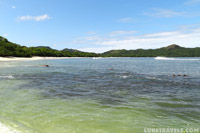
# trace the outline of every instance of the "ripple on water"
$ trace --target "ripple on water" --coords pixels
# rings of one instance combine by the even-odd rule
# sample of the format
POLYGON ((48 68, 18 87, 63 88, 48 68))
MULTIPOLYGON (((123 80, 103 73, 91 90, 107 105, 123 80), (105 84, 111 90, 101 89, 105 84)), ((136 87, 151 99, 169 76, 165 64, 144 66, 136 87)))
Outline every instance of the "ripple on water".
MULTIPOLYGON (((165 66, 159 66, 159 68, 152 69, 157 61, 153 63, 148 60, 135 62, 131 57, 127 62, 116 59, 111 59, 112 64, 102 59, 98 61, 87 59, 76 61, 72 60, 64 61, 47 61, 45 64, 52 64, 48 69, 34 66, 31 62, 25 62, 21 67, 3 68, 5 71, 0 74, 2 76, 12 75, 15 79, 0 77, 0 105, 0 115, 5 117, 29 131, 30 130, 37 132, 87 132, 142 132, 144 127, 184 127, 188 125, 196 128, 200 118, 199 93, 200 87, 198 75, 192 75, 186 78, 181 77, 173 78, 170 73, 165 73, 170 67, 166 70, 162 70, 165 66), (149 73, 144 69, 149 69, 149 73), (155 72, 156 69, 160 71, 155 72), (147 61, 151 62, 146 64, 147 61)), ((35 61, 34 64, 44 64, 43 62, 35 61)), ((185 65, 180 65, 180 70, 185 65)), ((177 65, 174 61, 173 65, 177 65)), ((168 62, 166 66, 170 65, 168 62)))

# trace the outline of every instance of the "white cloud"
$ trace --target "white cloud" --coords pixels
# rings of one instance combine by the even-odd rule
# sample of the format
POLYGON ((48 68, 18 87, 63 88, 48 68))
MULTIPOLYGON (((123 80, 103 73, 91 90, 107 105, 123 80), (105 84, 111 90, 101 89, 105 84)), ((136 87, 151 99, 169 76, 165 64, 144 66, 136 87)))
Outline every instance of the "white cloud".
POLYGON ((171 10, 165 9, 153 9, 153 12, 144 13, 145 15, 150 16, 163 18, 167 18, 179 16, 185 16, 185 12, 179 12, 171 10))
POLYGON ((13 9, 15 9, 17 7, 13 5, 13 6, 10 7, 13 9))
POLYGON ((92 41, 99 41, 100 39, 100 37, 96 36, 90 36, 86 37, 82 37, 77 39, 77 42, 79 40, 92 41))
POLYGON ((200 0, 189 0, 184 3, 186 5, 196 5, 200 4, 200 0))
POLYGON ((104 53, 102 52, 108 51, 112 49, 112 50, 116 48, 114 47, 98 47, 94 48, 82 48, 77 50, 88 52, 102 53, 104 53))
POLYGON ((114 31, 109 34, 110 36, 114 36, 125 35, 129 35, 137 32, 133 30, 128 31, 124 31, 120 30, 121 31, 114 31))
POLYGON ((85 34, 91 35, 95 35, 97 33, 93 31, 90 31, 85 34))
POLYGON ((9 35, 6 33, 2 35, 4 36, 2 37, 7 37, 9 35))
POLYGON ((18 20, 23 21, 38 21, 36 22, 41 21, 43 21, 51 18, 47 15, 49 14, 43 14, 45 15, 36 16, 32 16, 26 15, 28 16, 22 16, 18 17, 18 20))
POLYGON ((126 23, 129 22, 133 22, 133 18, 122 18, 118 21, 126 23))
POLYGON ((151 34, 147 34, 135 36, 127 36, 123 38, 119 39, 120 38, 109 38, 109 36, 106 38, 99 38, 99 40, 93 40, 93 43, 90 42, 90 44, 96 45, 98 47, 92 47, 80 49, 81 50, 91 52, 97 52, 99 53, 107 51, 113 49, 139 49, 137 48, 149 49, 158 48, 167 46, 171 44, 177 44, 184 47, 199 47, 200 37, 199 39, 200 33, 200 28, 195 28, 197 29, 187 30, 180 30, 168 32, 160 32, 151 34))
POLYGON ((178 35, 180 32, 176 31, 172 31, 174 32, 164 32, 149 34, 145 35, 146 38, 152 38, 152 37, 156 38, 159 37, 157 38, 161 37, 174 36, 178 35))

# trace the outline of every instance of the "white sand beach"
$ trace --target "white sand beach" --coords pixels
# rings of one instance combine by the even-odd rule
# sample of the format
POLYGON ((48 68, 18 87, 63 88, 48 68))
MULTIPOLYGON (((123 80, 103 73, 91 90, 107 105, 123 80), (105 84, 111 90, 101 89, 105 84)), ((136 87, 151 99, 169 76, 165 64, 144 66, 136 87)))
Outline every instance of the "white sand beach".
POLYGON ((79 57, 33 57, 29 58, 19 57, 0 57, 0 61, 25 61, 40 60, 47 60, 60 59, 64 59, 77 58, 81 58, 79 57))

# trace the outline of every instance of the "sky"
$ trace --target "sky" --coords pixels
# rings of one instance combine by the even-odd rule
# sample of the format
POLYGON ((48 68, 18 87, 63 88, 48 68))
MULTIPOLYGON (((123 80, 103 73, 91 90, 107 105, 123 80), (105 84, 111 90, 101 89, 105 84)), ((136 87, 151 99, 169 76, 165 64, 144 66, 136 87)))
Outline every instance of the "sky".
POLYGON ((136 49, 140 48, 147 49, 151 49, 163 47, 173 44, 177 44, 184 47, 200 47, 200 0, 0 0, 0 36, 6 37, 10 41, 25 46, 48 46, 60 50, 66 48, 78 49, 83 51, 101 53, 113 49, 136 49))

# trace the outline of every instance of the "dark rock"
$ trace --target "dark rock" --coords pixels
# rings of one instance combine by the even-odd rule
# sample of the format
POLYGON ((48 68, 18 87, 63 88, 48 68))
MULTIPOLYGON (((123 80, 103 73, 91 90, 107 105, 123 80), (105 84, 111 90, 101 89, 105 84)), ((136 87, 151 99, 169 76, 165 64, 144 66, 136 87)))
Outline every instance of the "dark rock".
POLYGON ((186 77, 189 76, 185 74, 183 75, 179 74, 177 75, 174 74, 171 76, 176 77, 186 77))
POLYGON ((44 67, 49 67, 49 65, 41 65, 44 67))

